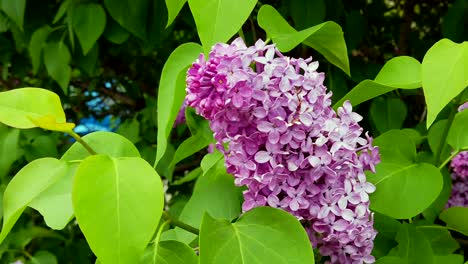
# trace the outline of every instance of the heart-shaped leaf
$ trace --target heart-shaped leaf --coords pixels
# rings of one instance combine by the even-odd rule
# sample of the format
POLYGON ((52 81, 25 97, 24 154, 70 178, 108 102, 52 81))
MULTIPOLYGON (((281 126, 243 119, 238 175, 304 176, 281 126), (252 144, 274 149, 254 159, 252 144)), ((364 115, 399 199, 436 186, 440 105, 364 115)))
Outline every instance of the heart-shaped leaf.
POLYGON ((314 263, 314 255, 311 244, 304 229, 296 218, 286 212, 279 209, 267 207, 258 207, 246 213, 238 220, 234 223, 224 220, 213 219, 209 214, 205 214, 201 227, 200 234, 200 264, 215 263, 282 263, 287 264, 298 263, 314 263))
POLYGON ((92 3, 86 3, 84 4, 80 4, 72 9, 71 15, 72 17, 72 23, 74 32, 76 33, 81 45, 83 50, 83 54, 86 55, 91 49, 104 31, 106 23, 106 14, 104 10, 101 5, 92 3))
POLYGON ((350 76, 349 62, 347 54, 347 50, 342 29, 337 23, 330 21, 305 29, 299 32, 289 25, 285 19, 280 15, 276 9, 269 5, 263 5, 259 11, 258 16, 258 24, 266 31, 268 36, 274 41, 280 51, 285 52, 289 51, 301 43, 307 45, 321 53, 328 61, 342 70, 350 76))
POLYGON ((164 202, 164 196, 161 179, 154 169, 145 160, 136 157, 122 158, 112 158, 106 155, 93 155, 84 160, 79 166, 75 176, 72 194, 73 206, 78 223, 91 248, 102 264, 112 264, 137 263, 143 254, 146 246, 149 242, 155 231, 162 213, 164 202))
POLYGON ((421 64, 414 58, 407 56, 399 56, 388 61, 380 71, 374 80, 365 80, 361 82, 342 98, 333 106, 335 109, 344 104, 344 101, 349 100, 353 106, 357 105, 368 100, 397 89, 415 89, 421 87, 421 64))
POLYGON ((239 0, 235 1, 225 0, 214 0, 210 1, 202 0, 188 0, 190 8, 196 24, 198 33, 204 49, 207 53, 216 42, 225 42, 231 38, 234 34, 238 32, 253 10, 258 0, 239 0))
POLYGON ((24 129, 28 128, 41 127, 34 122, 45 119, 49 122, 52 122, 56 124, 66 124, 65 114, 62 108, 59 96, 51 91, 39 88, 21 88, 4 92, 0 92, 0 122, 13 127, 24 129))
POLYGON ((468 85, 468 42, 464 42, 460 44, 455 43, 448 39, 442 39, 433 45, 427 52, 424 57, 422 64, 422 83, 427 106, 427 127, 429 127, 435 120, 440 111, 454 98, 464 90, 468 85))

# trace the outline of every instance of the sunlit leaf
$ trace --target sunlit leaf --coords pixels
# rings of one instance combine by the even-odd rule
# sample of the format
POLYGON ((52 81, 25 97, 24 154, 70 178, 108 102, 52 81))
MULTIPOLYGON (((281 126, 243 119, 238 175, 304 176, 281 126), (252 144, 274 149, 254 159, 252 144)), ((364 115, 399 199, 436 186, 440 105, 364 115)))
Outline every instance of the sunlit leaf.
POLYGON ((429 127, 435 120, 440 111, 454 98, 464 90, 468 85, 468 42, 464 42, 460 44, 455 43, 447 39, 442 39, 436 43, 429 49, 424 57, 422 64, 422 83, 427 106, 427 127, 429 127))
POLYGON ((87 158, 80 164, 75 176, 72 195, 73 206, 78 223, 92 250, 103 264, 110 264, 137 263, 143 254, 145 249, 156 229, 163 210, 164 196, 161 179, 152 167, 147 162, 140 158, 112 158, 106 155, 95 155, 87 158))

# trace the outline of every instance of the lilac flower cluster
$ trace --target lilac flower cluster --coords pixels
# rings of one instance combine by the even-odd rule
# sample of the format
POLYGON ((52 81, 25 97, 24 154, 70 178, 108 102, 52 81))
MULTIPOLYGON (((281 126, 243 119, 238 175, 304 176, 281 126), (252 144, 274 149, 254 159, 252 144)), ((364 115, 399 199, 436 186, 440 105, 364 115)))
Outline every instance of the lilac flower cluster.
MULTIPOLYGON (((450 199, 448 200, 447 207, 452 207, 457 206, 468 207, 468 151, 463 151, 453 158, 451 162, 451 167, 453 171, 451 176, 452 178, 452 191, 450 199)), ((459 107, 458 110, 460 112, 468 108, 468 101, 459 107)))
POLYGON ((357 123, 363 118, 352 111, 349 101, 335 113, 331 107, 331 95, 323 84, 325 74, 317 72, 318 64, 310 59, 297 59, 284 56, 272 45, 266 45, 261 39, 253 46, 247 47, 240 38, 230 44, 215 44, 207 60, 201 55, 188 71, 186 105, 196 108, 197 113, 209 120, 217 143, 217 148, 224 153, 227 171, 235 176, 235 184, 249 187, 244 193, 243 211, 247 211, 257 206, 269 206, 286 210, 298 218, 304 225, 314 246, 319 247, 321 255, 330 256, 330 263, 371 263, 375 260, 371 253, 376 232, 373 228, 373 218, 369 208, 369 195, 376 188, 366 180, 364 170, 374 170, 379 160, 378 149, 372 146, 372 137, 361 137, 363 130, 357 123))

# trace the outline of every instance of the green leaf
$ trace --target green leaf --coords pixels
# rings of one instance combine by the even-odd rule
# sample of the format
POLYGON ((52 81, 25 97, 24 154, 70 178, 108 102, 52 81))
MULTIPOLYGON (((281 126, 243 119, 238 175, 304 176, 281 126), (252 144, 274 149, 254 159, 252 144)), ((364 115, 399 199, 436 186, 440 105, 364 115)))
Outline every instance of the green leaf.
POLYGON ((442 143, 443 150, 442 148, 441 158, 442 160, 450 156, 451 148, 445 143, 446 139, 442 137, 446 128, 448 121, 447 119, 443 119, 438 121, 432 125, 429 129, 427 138, 429 146, 434 154, 438 152, 441 145, 442 143))
POLYGON ((434 263, 434 259, 433 252, 431 248, 431 244, 421 231, 412 225, 407 224, 403 224, 401 228, 396 237, 396 239, 399 244, 397 251, 397 255, 407 263, 410 264, 418 264, 422 263, 429 264, 434 263))
POLYGON ((320 53, 330 62, 342 70, 348 75, 350 75, 349 62, 347 54, 346 44, 344 40, 342 29, 337 23, 331 21, 325 22, 298 32, 288 24, 286 20, 270 5, 263 5, 260 9, 258 15, 258 23, 266 32, 268 36, 274 41, 280 51, 285 52, 289 51, 301 43, 311 47, 320 53))
POLYGON ((439 171, 441 171, 443 178, 443 188, 436 200, 432 203, 430 207, 426 209, 423 213, 424 218, 429 221, 433 223, 438 216, 445 207, 451 195, 452 187, 452 182, 451 175, 447 168, 443 168, 439 171))
POLYGON ((104 0, 104 4, 106 8, 114 20, 118 22, 121 26, 136 36, 144 40, 146 36, 146 21, 148 16, 148 12, 150 5, 150 0, 141 0, 137 1, 127 0, 104 0))
POLYGON ((110 41, 117 44, 121 44, 126 41, 129 37, 130 33, 122 27, 116 22, 112 19, 108 19, 107 23, 106 24, 106 28, 104 32, 104 37, 110 41))
POLYGON ((442 18, 441 30, 444 37, 453 40, 451 41, 462 42, 464 38, 463 34, 467 31, 464 28, 464 19, 467 6, 468 8, 468 3, 464 0, 455 0, 452 5, 448 10, 447 14, 442 18))
POLYGON ((71 68, 69 65, 71 58, 70 52, 68 48, 64 42, 60 41, 61 42, 49 42, 44 48, 44 62, 46 67, 49 74, 60 86, 66 94, 68 90, 68 86, 71 76, 71 68))
POLYGON ((104 31, 106 23, 106 14, 104 10, 101 5, 93 3, 84 3, 77 6, 73 8, 71 12, 73 29, 77 36, 80 42, 84 56, 88 53, 95 44, 104 31))
POLYGON ((57 147, 58 141, 54 136, 50 135, 40 135, 34 138, 30 144, 24 146, 23 148, 25 151, 25 159, 29 162, 38 158, 48 157, 52 157, 57 158, 58 156, 58 151, 57 147))
POLYGON ((429 242, 430 242, 432 250, 436 255, 447 255, 452 253, 460 247, 457 241, 453 238, 448 230, 442 226, 434 225, 432 226, 418 226, 417 229, 421 231, 429 242))
POLYGON ((439 264, 463 264, 464 262, 464 257, 463 255, 455 254, 449 254, 451 255, 438 256, 434 256, 434 263, 439 264))
POLYGON ((53 184, 49 186, 49 188, 43 191, 40 196, 36 197, 33 201, 30 202, 29 206, 40 212, 44 217, 46 224, 51 228, 57 230, 63 229, 70 221, 73 217, 74 212, 73 211, 71 195, 73 178, 77 168, 77 164, 69 165, 69 167, 65 175, 53 184))
POLYGON ((353 106, 357 105, 368 100, 397 89, 415 89, 421 87, 421 64, 416 59, 406 56, 400 56, 391 59, 385 64, 376 77, 375 80, 365 80, 356 85, 352 90, 333 106, 335 110, 345 102, 344 101, 349 100, 353 106))
POLYGON ((24 17, 25 10, 26 4, 26 0, 2 0, 1 3, 1 9, 7 14, 10 19, 14 21, 21 31, 23 31, 24 17))
POLYGON ((153 168, 143 159, 134 157, 128 158, 114 158, 104 155, 95 155, 83 160, 76 172, 72 194, 73 206, 78 223, 92 250, 103 264, 135 263, 139 260, 156 229, 163 210, 164 196, 161 180, 153 168))
POLYGON ((400 222, 392 218, 376 212, 374 214, 374 227, 378 232, 376 237, 374 240, 374 247, 372 253, 372 255, 378 259, 379 258, 387 255, 389 251, 397 245, 395 239, 396 235, 399 230, 401 226, 400 222))
POLYGON ((168 18, 167 27, 172 24, 175 19, 187 1, 188 0, 165 0, 168 12, 168 18))
POLYGON ((21 88, 4 92, 0 92, 0 122, 13 127, 24 129, 29 128, 38 127, 34 121, 45 117, 53 117, 57 123, 65 123, 66 121, 64 112, 62 108, 59 96, 51 91, 39 88, 21 88))
POLYGON ((32 257, 29 263, 32 264, 57 264, 57 258, 52 253, 45 251, 37 251, 32 257))
POLYGON ((10 28, 10 21, 8 17, 2 12, 0 10, 0 33, 4 33, 8 31, 10 28))
POLYGON ((198 264, 198 258, 193 249, 183 243, 176 241, 160 241, 158 245, 157 251, 155 253, 155 247, 153 246, 145 252, 145 254, 140 262, 142 264, 157 264, 161 263, 174 264, 198 264))
POLYGON ((373 100, 370 107, 370 116, 372 121, 376 127, 379 132, 382 133, 392 129, 399 129, 402 127, 407 115, 407 108, 405 102, 398 98, 388 98, 390 97, 382 98, 380 97, 373 100))
POLYGON ((132 118, 134 119, 129 119, 122 123, 119 127, 117 131, 117 133, 122 135, 128 139, 134 144, 140 141, 140 123, 137 118, 132 118))
POLYGON ((422 212, 426 209, 435 201, 442 189, 443 185, 442 175, 436 167, 428 163, 412 164, 404 165, 390 162, 386 162, 382 158, 382 162, 376 166, 376 174, 368 175, 368 180, 376 186, 376 191, 370 197, 371 205, 371 209, 397 219, 408 219, 422 212))
POLYGON ((41 65, 42 59, 42 53, 43 47, 44 47, 48 36, 52 29, 50 26, 46 25, 39 28, 35 31, 31 37, 31 40, 29 46, 29 52, 32 60, 33 70, 33 74, 37 74, 38 71, 41 65))
POLYGON ((71 0, 65 0, 60 6, 53 20, 52 24, 54 24, 58 22, 66 13, 72 2, 71 0))
POLYGON ((188 157, 207 147, 210 143, 214 142, 213 133, 210 128, 208 121, 204 120, 199 125, 199 129, 198 127, 195 134, 183 141, 177 149, 175 153, 172 161, 169 166, 172 167, 179 162, 188 157))
POLYGON ((416 160, 416 147, 414 142, 408 135, 408 134, 400 130, 391 130, 375 138, 374 144, 379 147, 379 151, 383 162, 388 162, 401 163, 402 165, 411 164, 416 160), (396 141, 399 144, 395 144, 396 141))
POLYGON ((296 28, 300 30, 316 25, 324 21, 326 10, 325 1, 321 0, 307 1, 309 0, 289 0, 289 6, 290 12, 296 28))
MULTIPOLYGON (((191 225, 195 227, 199 227, 202 221, 203 215, 206 212, 217 218, 225 219, 230 221, 238 217, 241 211, 242 195, 242 190, 234 185, 234 179, 232 175, 227 174, 224 165, 224 160, 222 159, 216 163, 216 169, 211 170, 210 173, 204 174, 199 177, 197 181, 192 195, 179 216, 179 220, 191 225)), ((180 228, 175 228, 175 237, 170 238, 186 243, 190 243, 196 236, 180 228)), ((164 241, 170 237, 163 233, 164 241)))
POLYGON ((5 191, 3 200, 4 212, 4 218, 3 227, 0 236, 0 243, 3 241, 26 207, 44 192, 67 174, 68 168, 66 163, 53 158, 43 158, 32 162, 23 167, 9 183, 5 191))
POLYGON ((422 64, 422 83, 427 106, 427 127, 429 127, 435 120, 440 111, 454 98, 464 90, 468 85, 468 42, 464 42, 460 44, 455 43, 447 39, 442 39, 433 45, 427 52, 424 57, 422 64))
POLYGON ((468 236, 468 208, 466 207, 451 207, 442 212, 440 216, 440 219, 446 223, 448 227, 461 233, 468 236))
POLYGON ((216 171, 217 165, 220 162, 224 162, 223 155, 220 151, 216 150, 212 153, 209 153, 204 156, 202 160, 200 165, 203 171, 203 175, 208 174, 206 173, 211 173, 213 172, 212 169, 216 171))
POLYGON ((0 180, 7 176, 11 166, 19 157, 20 152, 18 144, 19 142, 19 129, 9 128, 0 124, 0 180))
POLYGON ((468 137, 467 133, 468 129, 468 111, 463 111, 458 113, 457 113, 450 128, 447 138, 447 142, 456 150, 468 149, 468 137))
POLYGON ((185 95, 185 89, 186 85, 185 81, 186 77, 186 72, 185 70, 197 57, 203 51, 200 45, 193 43, 185 43, 172 52, 165 64, 162 71, 158 93, 158 109, 164 109, 164 111, 158 111, 157 116, 158 123, 157 138, 157 153, 155 163, 155 167, 163 156, 167 148, 167 143, 169 135, 178 112, 183 102, 185 95))
MULTIPOLYGON (((110 132, 101 131, 97 132, 93 132, 81 138, 89 145, 99 154, 104 154, 108 155, 112 157, 140 157, 138 150, 129 140, 122 136, 118 134, 110 132)), ((68 161, 84 160, 86 158, 90 155, 88 151, 78 142, 75 142, 62 156, 61 160, 68 161)))
POLYGON ((211 263, 286 263, 290 264, 295 263, 314 263, 314 255, 311 244, 304 229, 296 218, 286 212, 279 209, 267 207, 259 207, 251 210, 243 215, 234 223, 221 219, 221 220, 213 218, 208 214, 204 215, 200 233, 200 264, 211 263))
POLYGON ((375 139, 374 144, 380 148, 381 158, 382 162, 376 166, 376 174, 368 174, 368 181, 372 183, 376 186, 376 191, 370 196, 371 204, 371 209, 391 217, 398 219, 408 219, 420 213, 430 206, 436 199, 441 191, 443 186, 443 179, 439 170, 431 164, 424 163, 414 164, 416 157, 416 148, 414 142, 406 133, 396 130, 392 130, 375 139))
POLYGON ((234 34, 238 32, 253 10, 258 0, 239 0, 235 1, 225 0, 215 0, 211 1, 199 0, 188 0, 190 9, 194 18, 199 36, 206 54, 216 42, 227 42, 234 34))

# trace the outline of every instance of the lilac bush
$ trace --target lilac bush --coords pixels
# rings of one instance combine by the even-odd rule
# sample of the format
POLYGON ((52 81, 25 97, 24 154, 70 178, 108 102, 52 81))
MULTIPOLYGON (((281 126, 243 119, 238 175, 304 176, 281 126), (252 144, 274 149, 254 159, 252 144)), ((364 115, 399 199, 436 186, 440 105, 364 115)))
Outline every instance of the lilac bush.
POLYGON ((224 154, 227 171, 234 175, 236 185, 245 186, 243 210, 247 211, 258 206, 269 206, 286 210, 298 218, 306 229, 314 246, 319 248, 321 254, 330 257, 330 263, 371 263, 375 261, 371 253, 376 232, 373 227, 373 216, 369 209, 369 194, 375 191, 375 186, 366 181, 365 170, 375 171, 375 166, 379 161, 378 147, 372 146, 372 139, 357 123, 363 118, 352 110, 351 104, 347 102, 335 112, 331 106, 331 94, 323 84, 325 74, 317 72, 318 62, 307 59, 287 57, 280 53, 274 45, 266 45, 261 39, 253 46, 247 47, 240 38, 229 44, 215 44, 206 60, 202 53, 188 71, 186 103, 209 121, 217 143, 216 147, 224 154))

